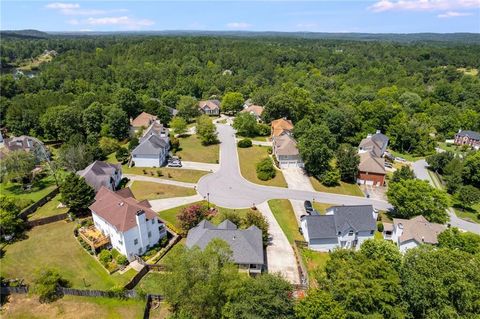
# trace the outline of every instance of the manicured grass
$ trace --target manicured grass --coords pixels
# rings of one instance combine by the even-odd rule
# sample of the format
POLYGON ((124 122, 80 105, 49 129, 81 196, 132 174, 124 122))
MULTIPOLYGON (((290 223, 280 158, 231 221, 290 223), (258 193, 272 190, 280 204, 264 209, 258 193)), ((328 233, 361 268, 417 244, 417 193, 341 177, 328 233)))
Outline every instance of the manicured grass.
POLYGON ((136 199, 141 200, 147 199, 148 200, 168 198, 175 197, 180 197, 191 196, 196 194, 196 192, 193 188, 189 188, 172 185, 163 184, 151 182, 141 181, 134 181, 130 187, 136 199))
POLYGON ((342 182, 341 181, 339 186, 329 187, 326 186, 322 184, 319 180, 314 177, 310 177, 310 180, 313 187, 316 191, 330 193, 340 194, 354 196, 364 197, 364 195, 360 188, 357 184, 353 184, 342 182))
POLYGON ((325 252, 319 252, 305 248, 301 248, 300 251, 301 257, 304 264, 307 269, 308 274, 311 286, 316 284, 315 280, 316 274, 324 272, 326 264, 329 259, 329 253, 325 252))
POLYGON ((474 209, 470 210, 465 210, 461 208, 457 207, 454 207, 455 214, 460 218, 464 219, 471 222, 480 223, 480 204, 478 204, 471 207, 474 209))
POLYGON ((281 170, 276 170, 276 175, 273 179, 265 181, 258 179, 256 172, 256 166, 258 162, 265 158, 269 156, 267 150, 268 147, 262 146, 253 145, 252 147, 246 148, 237 148, 239 159, 241 172, 244 178, 254 183, 264 185, 270 186, 287 187, 287 184, 281 170))
POLYGON ((134 318, 143 318, 143 312, 145 304, 144 300, 134 299, 123 300, 114 298, 94 297, 66 296, 52 303, 42 304, 38 301, 38 297, 34 295, 26 295, 14 294, 9 297, 9 302, 1 313, 6 318, 22 319, 31 318, 62 318, 66 319, 97 318, 123 318, 127 319, 134 318))
POLYGON ((326 213, 326 209, 327 209, 332 206, 335 206, 332 204, 324 203, 320 203, 315 201, 315 202, 312 203, 313 208, 317 211, 322 215, 324 215, 326 213))
POLYGON ((132 174, 141 175, 159 178, 168 179, 184 182, 195 183, 203 176, 210 173, 206 171, 183 169, 170 168, 166 167, 156 168, 128 167, 124 165, 122 168, 122 172, 125 174, 132 174), (156 172, 160 171, 162 175, 160 178, 156 172), (145 170, 146 174, 143 174, 145 170))
POLYGON ((39 208, 31 215, 29 217, 30 220, 34 220, 51 216, 62 214, 68 212, 69 209, 66 207, 58 207, 60 203, 60 195, 58 195, 41 207, 39 208))
POLYGON ((180 156, 183 161, 188 161, 208 163, 217 163, 219 159, 219 144, 204 146, 202 145, 200 140, 197 135, 187 135, 189 136, 179 137, 180 145, 181 150, 176 153, 176 156, 180 156))
POLYGON ((267 201, 274 216, 288 240, 292 245, 295 240, 303 241, 304 239, 298 230, 299 226, 297 219, 292 206, 289 200, 283 199, 279 199, 267 201))
POLYGON ((30 190, 24 190, 21 183, 16 183, 7 182, 3 183, 0 183, 0 194, 6 196, 10 196, 14 197, 19 200, 19 202, 23 201, 24 203, 19 205, 26 207, 25 203, 30 202, 30 204, 39 200, 52 191, 56 187, 54 178, 51 175, 33 183, 30 190))
POLYGON ((27 283, 31 283, 35 277, 38 270, 50 268, 58 271, 64 279, 68 280, 74 288, 107 289, 117 286, 122 286, 135 275, 135 270, 130 270, 122 275, 116 273, 109 275, 96 259, 84 250, 73 236, 74 222, 68 223, 64 221, 58 222, 36 227, 27 233, 28 238, 14 243, 5 247, 5 254, 1 262, 2 266, 0 271, 1 275, 7 278, 21 278, 25 279, 27 283), (87 286, 84 285, 84 279, 87 286))
POLYGON ((438 147, 446 151, 449 151, 455 154, 460 155, 466 155, 465 147, 453 144, 448 144, 444 142, 438 142, 438 147))
POLYGON ((390 149, 387 151, 394 156, 403 158, 408 161, 412 162, 425 158, 425 156, 414 156, 410 154, 397 152, 398 151, 394 151, 390 149))
POLYGON ((259 136, 249 137, 238 135, 237 134, 237 138, 242 139, 251 139, 253 141, 259 141, 264 142, 268 141, 268 136, 259 136))
POLYGON ((144 292, 152 294, 161 294, 163 293, 159 285, 159 283, 161 280, 162 274, 161 274, 157 272, 150 271, 147 275, 144 276, 138 285, 138 287, 142 289, 144 292))

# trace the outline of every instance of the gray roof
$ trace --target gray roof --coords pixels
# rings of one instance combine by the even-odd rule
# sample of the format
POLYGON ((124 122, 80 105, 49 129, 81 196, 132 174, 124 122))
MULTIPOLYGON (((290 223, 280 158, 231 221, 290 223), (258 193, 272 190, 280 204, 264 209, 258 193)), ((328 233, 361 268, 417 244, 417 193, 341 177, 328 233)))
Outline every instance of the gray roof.
POLYGON ((386 150, 387 146, 388 146, 389 138, 385 135, 377 131, 377 133, 372 135, 367 136, 367 138, 363 139, 362 140, 359 145, 359 148, 363 150, 367 150, 371 151, 373 155, 377 157, 381 157, 386 150))
POLYGON ((389 138, 385 135, 379 132, 371 136, 373 141, 374 141, 381 145, 382 147, 387 145, 389 141, 389 138))
POLYGON ((238 264, 264 264, 264 258, 262 236, 262 232, 258 227, 252 226, 247 229, 238 229, 236 225, 230 221, 226 220, 217 226, 214 225, 206 220, 204 220, 193 228, 189 230, 186 241, 186 246, 190 248, 196 246, 203 250, 207 246, 210 241, 216 238, 223 240, 228 243, 233 253, 233 261, 238 264))
POLYGON ((142 141, 132 152, 132 154, 139 155, 158 155, 162 149, 168 149, 169 145, 168 140, 168 138, 166 138, 160 137, 156 135, 152 135, 142 141))
POLYGON ((140 143, 142 142, 150 136, 152 135, 156 135, 160 137, 163 137, 168 138, 169 132, 169 130, 165 127, 157 120, 152 123, 145 131, 141 138, 139 139, 140 143))
POLYGON ((95 161, 84 169, 77 172, 77 174, 85 179, 85 181, 97 191, 103 186, 109 187, 111 184, 111 179, 115 174, 115 172, 119 171, 121 172, 121 164, 113 164, 101 161, 95 161))
POLYGON ((472 139, 476 140, 480 140, 480 133, 473 131, 465 130, 461 130, 463 131, 459 131, 456 135, 461 137, 466 136, 472 139))
POLYGON ((329 215, 311 216, 305 216, 306 223, 309 239, 332 238, 336 238, 338 233, 344 233, 352 228, 355 232, 364 231, 371 231, 376 229, 376 221, 373 215, 373 205, 357 205, 355 206, 334 206, 327 209, 327 213, 331 213, 329 215))

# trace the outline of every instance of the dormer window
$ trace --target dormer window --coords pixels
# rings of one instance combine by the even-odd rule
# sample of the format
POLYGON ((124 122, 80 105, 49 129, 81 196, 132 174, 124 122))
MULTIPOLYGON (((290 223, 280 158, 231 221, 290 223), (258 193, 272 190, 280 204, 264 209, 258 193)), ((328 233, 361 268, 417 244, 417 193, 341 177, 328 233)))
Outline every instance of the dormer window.
POLYGON ((353 230, 350 230, 348 233, 349 236, 353 236, 354 232, 353 230))

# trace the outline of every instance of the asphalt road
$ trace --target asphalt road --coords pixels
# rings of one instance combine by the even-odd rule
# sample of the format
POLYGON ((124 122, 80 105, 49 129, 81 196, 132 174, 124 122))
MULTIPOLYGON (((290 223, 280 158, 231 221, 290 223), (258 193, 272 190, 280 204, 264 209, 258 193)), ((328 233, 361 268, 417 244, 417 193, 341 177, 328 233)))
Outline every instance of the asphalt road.
POLYGON ((263 186, 249 182, 241 176, 234 132, 233 128, 226 124, 217 124, 218 137, 221 142, 220 149, 220 169, 216 172, 204 176, 199 180, 197 190, 204 198, 217 205, 229 208, 245 208, 257 205, 271 199, 314 200, 318 202, 329 203, 339 205, 353 205, 372 204, 375 208, 384 210, 392 207, 388 202, 384 201, 352 196, 309 191, 276 187, 263 186))

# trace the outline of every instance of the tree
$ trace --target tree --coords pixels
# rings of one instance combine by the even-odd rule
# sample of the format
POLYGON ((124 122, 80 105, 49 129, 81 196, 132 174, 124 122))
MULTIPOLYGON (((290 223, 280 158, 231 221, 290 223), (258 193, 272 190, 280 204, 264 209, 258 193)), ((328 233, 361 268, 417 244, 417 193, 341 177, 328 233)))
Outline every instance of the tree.
POLYGON ((75 134, 84 134, 82 115, 83 114, 81 109, 77 107, 73 107, 65 105, 57 106, 48 108, 46 112, 41 116, 40 121, 42 127, 44 131, 44 135, 49 139, 67 141, 75 134))
POLYGON ((203 205, 195 204, 186 207, 182 209, 177 216, 177 220, 178 220, 181 228, 185 233, 189 230, 194 227, 204 219, 209 219, 212 214, 213 214, 211 210, 210 212, 207 207, 203 205))
POLYGON ((300 154, 305 165, 305 168, 309 174, 319 177, 325 172, 330 169, 330 161, 333 156, 333 152, 332 149, 335 143, 334 139, 329 130, 325 125, 321 124, 319 125, 314 125, 299 139, 298 146, 300 154))
POLYGON ((17 181, 24 182, 30 180, 32 171, 35 167, 35 159, 34 155, 30 152, 26 152, 21 150, 10 152, 4 157, 0 163, 0 168, 2 180, 17 181))
POLYGON ((240 319, 261 318, 277 318, 281 319, 294 318, 293 301, 291 297, 292 291, 292 287, 290 283, 278 275, 264 274, 256 278, 246 277, 241 285, 238 289, 232 289, 228 291, 228 300, 222 310, 222 318, 240 319))
POLYGON ((477 151, 469 154, 465 159, 463 167, 462 177, 465 184, 472 185, 480 189, 480 152, 477 151))
POLYGON ((155 113, 160 121, 161 123, 166 124, 170 123, 170 122, 172 119, 172 114, 168 108, 164 106, 160 106, 156 109, 155 113))
POLYGON ((104 122, 101 132, 103 136, 111 137, 116 139, 121 140, 128 137, 130 128, 130 124, 128 114, 116 105, 110 105, 104 109, 104 122))
POLYGON ((197 100, 193 97, 189 96, 181 96, 177 103, 177 108, 178 112, 177 116, 180 117, 184 118, 187 122, 191 119, 197 117, 199 114, 198 104, 197 100))
POLYGON ((476 254, 480 253, 480 235, 468 232, 461 232, 456 228, 449 228, 444 231, 438 235, 438 246, 444 248, 448 248, 454 250, 460 250, 472 254, 476 254))
POLYGON ((120 144, 116 139, 108 137, 101 137, 99 141, 99 146, 103 153, 106 154, 110 154, 115 152, 119 149, 121 148, 120 144))
POLYGON ((401 265, 402 259, 402 255, 399 250, 397 246, 391 241, 383 240, 378 240, 370 239, 363 242, 360 249, 360 252, 365 255, 368 259, 372 259, 377 260, 382 258, 390 264, 397 270, 399 270, 401 265))
POLYGON ((264 245, 268 244, 268 234, 269 226, 268 222, 265 217, 259 211, 253 210, 252 210, 247 211, 247 212, 243 222, 244 226, 247 228, 251 226, 255 226, 259 228, 262 232, 262 236, 264 245))
POLYGON ((431 169, 439 173, 439 174, 443 174, 444 170, 448 163, 453 160, 454 156, 455 155, 451 152, 444 152, 440 153, 436 153, 427 157, 426 160, 431 169))
POLYGON ((253 137, 257 135, 258 134, 257 125, 257 121, 255 117, 251 114, 247 112, 242 112, 237 115, 234 120, 233 125, 239 135, 247 137, 253 137))
POLYGON ((119 147, 115 153, 115 157, 121 164, 125 164, 128 161, 129 157, 129 152, 127 148, 123 147, 119 147))
POLYGON ((422 215, 431 222, 444 223, 448 220, 448 216, 446 209, 448 206, 448 199, 445 193, 432 187, 428 182, 415 179, 413 180, 403 180, 399 182, 390 184, 389 190, 387 192, 388 200, 394 207, 394 213, 396 217, 409 219, 414 216, 422 215))
POLYGON ((239 227, 242 225, 243 221, 242 217, 237 213, 234 211, 226 210, 220 214, 220 222, 222 222, 226 220, 228 220, 230 221, 239 227))
POLYGON ((360 159, 357 153, 357 149, 347 144, 343 144, 339 146, 339 147, 336 153, 336 165, 340 173, 340 177, 342 181, 351 182, 355 182, 358 172, 358 166, 360 162, 360 159))
POLYGON ((268 157, 266 157, 256 164, 256 170, 257 176, 259 179, 264 181, 272 179, 276 176, 276 170, 273 164, 271 159, 268 157))
POLYGON ((401 270, 402 288, 404 299, 408 304, 410 314, 412 318, 474 318, 480 311, 480 275, 480 259, 478 255, 473 255, 457 250, 439 249, 425 245, 418 248, 407 250, 401 270))
POLYGON ((129 142, 128 145, 128 150, 131 151, 136 148, 137 145, 138 147, 139 141, 137 137, 131 137, 129 142))
POLYGON ((451 194, 456 193, 458 189, 462 186, 463 182, 463 178, 462 178, 464 162, 459 158, 455 156, 443 169, 443 176, 446 182, 446 186, 447 192, 451 194))
POLYGON ((340 174, 339 170, 335 168, 332 168, 322 174, 321 179, 320 177, 322 184, 323 184, 328 187, 331 187, 339 185, 340 179, 340 174))
POLYGON ((242 94, 238 92, 227 92, 223 97, 221 104, 222 110, 222 111, 226 113, 235 114, 240 111, 241 111, 244 103, 244 98, 242 94))
POLYGON ((84 128, 87 135, 97 136, 100 134, 103 121, 103 115, 102 106, 99 102, 94 102, 87 108, 83 112, 82 119, 84 128))
POLYGON ((414 179, 415 179, 415 175, 413 170, 408 166, 405 165, 398 169, 393 173, 391 180, 392 183, 399 182, 403 180, 414 179))
POLYGON ((15 205, 15 198, 12 197, 0 196, 0 242, 4 242, 10 235, 14 237, 22 232, 24 228, 24 221, 17 216, 20 212, 19 208, 15 205))
POLYGON ((122 110, 127 114, 127 118, 132 117, 139 114, 142 107, 141 101, 137 98, 135 94, 131 89, 127 88, 120 88, 115 95, 115 102, 120 108, 122 110))
POLYGON ((202 115, 197 118, 196 123, 196 131, 200 138, 203 145, 207 145, 216 144, 219 142, 217 136, 216 128, 209 117, 206 115, 202 115))
POLYGON ((78 144, 64 144, 60 147, 58 155, 58 160, 59 164, 69 171, 74 172, 83 169, 93 162, 94 156, 89 146, 85 144, 82 143, 78 144))
POLYGON ((295 312, 296 318, 301 319, 347 319, 347 314, 344 308, 339 302, 335 301, 331 293, 318 289, 312 289, 305 298, 300 300, 295 307, 295 312))
POLYGON ((480 189, 475 187, 471 185, 467 185, 463 186, 460 186, 455 195, 455 197, 460 203, 463 207, 469 207, 475 204, 480 202, 480 189))
POLYGON ((59 289, 61 287, 68 287, 69 283, 64 279, 56 271, 48 269, 44 269, 39 271, 39 272, 34 280, 33 290, 39 297, 39 301, 42 303, 49 303, 61 298, 62 295, 59 289))
POLYGON ((170 127, 174 130, 175 134, 181 135, 187 131, 187 124, 186 120, 182 117, 175 116, 170 123, 170 127))
POLYGON ((72 212, 76 213, 80 213, 86 211, 95 198, 95 190, 91 186, 86 183, 85 179, 79 176, 74 173, 69 173, 65 178, 64 182, 60 188, 61 200, 72 212))

